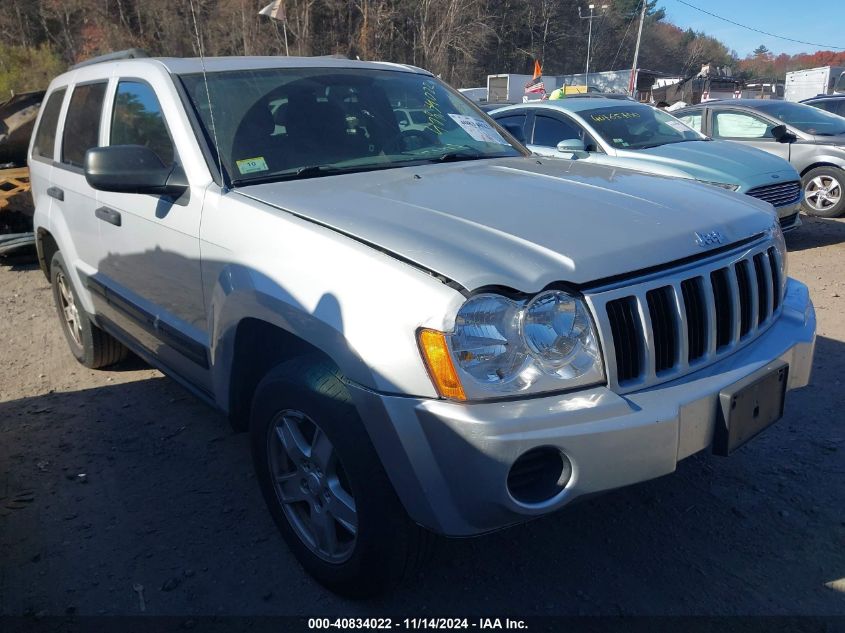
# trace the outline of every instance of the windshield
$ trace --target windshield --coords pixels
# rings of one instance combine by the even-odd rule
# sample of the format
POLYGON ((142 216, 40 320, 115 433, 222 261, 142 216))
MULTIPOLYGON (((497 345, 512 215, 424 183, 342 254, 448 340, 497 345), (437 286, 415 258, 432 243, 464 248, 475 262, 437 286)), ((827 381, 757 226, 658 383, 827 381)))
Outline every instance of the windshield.
MULTIPOLYGON (((213 120, 221 161, 231 183, 236 186, 262 182, 404 166, 418 163, 522 155, 523 151, 511 145, 500 128, 463 98, 432 76, 406 72, 359 69, 316 68, 285 68, 208 73, 208 90, 213 108, 213 120)), ((202 74, 188 74, 181 78, 211 145, 212 134, 212 114, 202 74)))
POLYGON ((580 114, 609 144, 618 149, 643 149, 677 142, 704 140, 704 136, 688 127, 680 121, 672 116, 649 106, 632 103, 625 103, 618 106, 606 107, 583 111, 580 114))
POLYGON ((845 118, 808 105, 779 101, 769 101, 753 106, 758 110, 783 122, 801 131, 809 134, 825 136, 845 134, 845 118))

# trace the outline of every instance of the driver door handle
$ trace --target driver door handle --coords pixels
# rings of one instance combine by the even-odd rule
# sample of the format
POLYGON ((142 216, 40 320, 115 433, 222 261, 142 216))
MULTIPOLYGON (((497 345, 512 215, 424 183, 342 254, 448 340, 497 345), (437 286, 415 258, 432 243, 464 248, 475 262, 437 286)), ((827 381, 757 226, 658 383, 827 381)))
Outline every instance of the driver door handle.
POLYGON ((46 190, 47 195, 59 201, 64 201, 64 193, 62 189, 58 187, 52 186, 46 190))
POLYGON ((99 219, 119 227, 121 224, 121 214, 115 210, 105 206, 95 209, 95 216, 99 219))

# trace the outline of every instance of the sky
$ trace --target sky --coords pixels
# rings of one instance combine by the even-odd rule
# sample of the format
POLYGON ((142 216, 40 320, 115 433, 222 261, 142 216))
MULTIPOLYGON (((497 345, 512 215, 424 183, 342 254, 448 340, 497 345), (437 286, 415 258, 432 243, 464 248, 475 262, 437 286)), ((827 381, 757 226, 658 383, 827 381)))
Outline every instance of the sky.
POLYGON ((822 50, 834 50, 833 45, 845 50, 845 0, 685 0, 691 4, 744 25, 789 38, 822 44, 827 46, 815 46, 791 42, 767 36, 727 23, 698 11, 675 0, 661 0, 657 6, 664 8, 669 21, 685 29, 692 28, 696 31, 701 31, 720 40, 730 49, 736 50, 740 57, 745 57, 762 43, 776 55, 780 53, 792 54, 822 50))

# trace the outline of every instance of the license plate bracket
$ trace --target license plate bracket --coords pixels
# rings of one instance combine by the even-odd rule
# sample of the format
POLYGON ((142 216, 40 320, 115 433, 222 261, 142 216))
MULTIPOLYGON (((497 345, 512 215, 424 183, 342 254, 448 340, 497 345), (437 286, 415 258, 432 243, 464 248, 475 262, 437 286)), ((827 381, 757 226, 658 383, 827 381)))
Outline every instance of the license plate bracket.
POLYGON ((713 454, 727 456, 781 418, 783 414, 789 367, 787 363, 779 361, 769 365, 762 370, 720 391, 715 432, 713 442, 713 454))

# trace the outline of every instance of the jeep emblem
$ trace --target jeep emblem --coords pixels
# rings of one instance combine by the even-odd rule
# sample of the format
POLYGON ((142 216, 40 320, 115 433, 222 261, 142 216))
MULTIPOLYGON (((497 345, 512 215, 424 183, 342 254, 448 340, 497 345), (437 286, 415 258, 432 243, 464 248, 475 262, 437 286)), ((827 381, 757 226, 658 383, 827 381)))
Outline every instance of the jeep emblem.
POLYGON ((703 248, 725 243, 726 241, 725 237, 718 231, 714 231, 707 232, 705 233, 695 232, 695 241, 697 245, 703 248))

